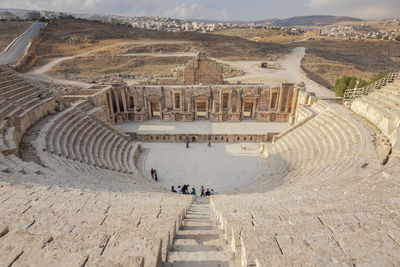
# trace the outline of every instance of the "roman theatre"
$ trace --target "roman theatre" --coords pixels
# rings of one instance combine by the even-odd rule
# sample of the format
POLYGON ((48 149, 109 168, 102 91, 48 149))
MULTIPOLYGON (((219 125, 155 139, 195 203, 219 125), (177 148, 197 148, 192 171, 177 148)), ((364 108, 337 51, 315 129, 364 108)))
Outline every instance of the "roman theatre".
POLYGON ((343 98, 324 96, 312 91, 306 83, 229 83, 222 78, 222 67, 201 51, 185 67, 179 79, 155 79, 133 84, 122 82, 99 84, 80 90, 79 94, 56 95, 43 88, 33 86, 20 74, 7 65, 0 66, 0 108, 1 124, 0 147, 0 266, 310 266, 377 266, 400 265, 400 73, 393 73, 368 87, 349 90, 343 98), (197 197, 169 192, 172 185, 176 188, 184 183, 197 189, 197 197), (214 190, 215 194, 205 198, 199 197, 201 186, 214 190), (151 169, 157 169, 157 182, 150 175, 151 169))

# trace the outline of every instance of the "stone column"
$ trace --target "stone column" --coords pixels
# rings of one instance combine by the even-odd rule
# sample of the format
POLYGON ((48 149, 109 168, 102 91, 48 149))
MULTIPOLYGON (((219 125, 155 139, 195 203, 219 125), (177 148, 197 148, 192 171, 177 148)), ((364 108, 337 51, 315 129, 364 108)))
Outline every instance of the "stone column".
POLYGON ((184 108, 184 107, 183 104, 184 106, 183 96, 181 92, 180 93, 180 109, 183 110, 184 108))
POLYGON ((277 107, 278 106, 277 112, 279 112, 277 113, 281 112, 281 106, 283 98, 283 91, 284 91, 282 86, 281 85, 279 96, 278 103, 277 107))
POLYGON ((209 99, 207 99, 206 104, 206 116, 205 114, 206 119, 209 119, 209 99))
POLYGON ((237 92, 237 101, 236 108, 236 112, 239 113, 241 112, 241 102, 240 104, 241 100, 241 96, 239 92, 237 92))
POLYGON ((123 106, 125 113, 128 109, 127 108, 127 103, 126 103, 127 101, 125 92, 125 88, 121 90, 121 95, 123 106))
POLYGON ((241 117, 244 118, 245 106, 245 101, 243 98, 241 108, 241 117))
POLYGON ((152 117, 151 107, 151 103, 149 101, 148 104, 146 99, 147 106, 147 110, 149 119, 153 118, 152 117))
POLYGON ((253 102, 252 115, 252 119, 256 118, 255 117, 256 112, 257 108, 257 100, 256 98, 253 102))
POLYGON ((290 104, 291 104, 291 100, 293 101, 293 99, 291 99, 291 95, 292 97, 293 95, 293 93, 294 89, 289 89, 286 97, 286 101, 285 112, 288 112, 290 104))
POLYGON ((110 91, 107 95, 108 99, 108 102, 110 106, 109 109, 112 116, 115 112, 114 111, 113 105, 113 101, 111 96, 111 92, 110 91))
POLYGON ((232 89, 229 94, 228 101, 228 107, 227 111, 228 113, 232 113, 232 102, 231 104, 232 100, 231 97, 232 99, 232 89))
POLYGON ((292 99, 291 114, 291 116, 294 116, 295 115, 298 99, 299 90, 298 88, 294 88, 294 91, 292 99))
POLYGON ((115 90, 113 96, 114 94, 114 100, 116 104, 117 109, 117 113, 120 113, 119 101, 119 97, 118 92, 115 92, 115 90))
POLYGON ((219 108, 218 112, 221 113, 222 113, 222 90, 220 90, 219 93, 219 108))

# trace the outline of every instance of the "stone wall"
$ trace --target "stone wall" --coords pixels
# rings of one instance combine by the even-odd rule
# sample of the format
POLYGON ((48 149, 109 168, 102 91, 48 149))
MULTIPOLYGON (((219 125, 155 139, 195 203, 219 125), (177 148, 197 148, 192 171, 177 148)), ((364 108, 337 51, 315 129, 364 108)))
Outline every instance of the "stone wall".
POLYGON ((199 84, 222 84, 223 82, 222 73, 223 69, 216 61, 212 60, 205 55, 207 54, 200 52, 202 53, 198 53, 197 57, 188 63, 183 72, 183 78, 184 84, 188 85, 199 84))
POLYGON ((270 132, 266 134, 144 134, 130 133, 132 140, 143 142, 184 142, 188 139, 190 142, 209 143, 207 142, 216 143, 221 143, 225 142, 234 143, 250 143, 271 142, 274 136, 279 134, 278 133, 270 132))
MULTIPOLYGON (((184 122, 202 119, 213 121, 239 121, 248 119, 263 122, 287 122, 294 118, 299 91, 305 90, 294 84, 285 83, 277 86, 268 86, 261 84, 247 84, 193 85, 157 86, 153 85, 139 86, 128 86, 124 84, 113 85, 107 92, 107 103, 111 122, 118 124, 127 121, 145 121, 153 118, 168 121, 180 121, 184 122)), ((309 102, 309 96, 302 96, 300 103, 309 102)))

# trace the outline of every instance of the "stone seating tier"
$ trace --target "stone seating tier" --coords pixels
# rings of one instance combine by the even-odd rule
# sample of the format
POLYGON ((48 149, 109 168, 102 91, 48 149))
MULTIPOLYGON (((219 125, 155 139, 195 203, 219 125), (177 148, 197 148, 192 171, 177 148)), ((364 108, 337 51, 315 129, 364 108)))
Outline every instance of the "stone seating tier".
POLYGON ((361 164, 363 158, 374 158, 374 149, 372 145, 372 138, 369 132, 365 130, 362 125, 349 115, 343 114, 347 112, 338 105, 329 105, 320 100, 311 106, 311 107, 317 115, 304 123, 302 126, 290 131, 275 142, 270 147, 268 162, 264 172, 252 183, 239 190, 242 192, 261 192, 269 190, 284 183, 295 183, 299 177, 334 177, 352 170, 357 164, 361 164))
POLYGON ((93 106, 89 103, 84 103, 67 109, 61 113, 51 116, 39 135, 39 143, 45 144, 41 150, 45 149, 49 153, 79 161, 99 167, 126 173, 137 173, 136 168, 133 168, 134 164, 129 164, 134 161, 131 150, 137 149, 137 147, 132 145, 128 138, 124 134, 123 136, 106 124, 100 122, 91 115, 87 114, 93 106))
POLYGON ((19 143, 23 135, 28 128, 43 116, 47 115, 48 111, 54 109, 55 103, 54 99, 45 97, 45 91, 40 89, 35 88, 25 83, 23 79, 16 75, 16 73, 9 69, 1 66, 0 71, 0 133, 4 139, 2 144, 6 144, 1 152, 7 154, 17 153, 19 143))
POLYGON ((354 100, 351 105, 351 110, 369 121, 379 129, 384 135, 388 137, 392 146, 392 155, 400 156, 400 141, 398 140, 400 136, 400 132, 399 128, 400 124, 400 81, 396 79, 393 83, 389 83, 381 89, 374 91, 367 96, 361 97, 354 100))
POLYGON ((396 216, 390 215, 399 213, 399 202, 392 197, 400 195, 395 185, 399 183, 400 161, 394 159, 385 170, 370 173, 361 169, 353 172, 353 175, 338 176, 334 179, 312 179, 302 178, 303 182, 275 189, 267 193, 215 196, 211 197, 211 205, 218 219, 220 228, 224 230, 225 236, 237 258, 241 260, 242 266, 279 266, 296 263, 296 265, 325 265, 335 263, 335 265, 396 265, 400 263, 399 248, 400 235, 397 230, 396 216))
POLYGON ((0 215, 0 234, 1 238, 0 247, 0 266, 18 265, 41 266, 69 266, 73 265, 80 266, 116 265, 131 266, 161 266, 162 262, 166 260, 167 251, 172 244, 175 234, 187 209, 192 201, 192 197, 174 194, 144 193, 139 192, 122 194, 110 192, 87 192, 75 189, 69 189, 56 187, 12 185, 4 182, 0 182, 0 205, 2 211, 0 215))

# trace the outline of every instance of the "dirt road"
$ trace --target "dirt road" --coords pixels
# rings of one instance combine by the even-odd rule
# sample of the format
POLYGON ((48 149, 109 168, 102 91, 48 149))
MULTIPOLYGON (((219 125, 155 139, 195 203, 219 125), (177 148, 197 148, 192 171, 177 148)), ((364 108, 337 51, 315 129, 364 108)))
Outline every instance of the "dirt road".
POLYGON ((315 93, 317 97, 334 97, 334 92, 320 85, 306 77, 306 76, 300 67, 301 61, 305 54, 305 48, 301 47, 297 47, 291 51, 292 52, 275 62, 269 62, 270 66, 267 68, 261 68, 261 61, 229 61, 214 59, 218 62, 231 65, 234 68, 244 71, 246 75, 227 79, 227 81, 232 82, 240 81, 244 83, 264 83, 270 85, 276 85, 284 82, 293 83, 298 83, 302 81, 306 84, 307 91, 310 92, 315 93))

